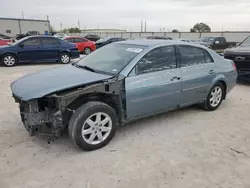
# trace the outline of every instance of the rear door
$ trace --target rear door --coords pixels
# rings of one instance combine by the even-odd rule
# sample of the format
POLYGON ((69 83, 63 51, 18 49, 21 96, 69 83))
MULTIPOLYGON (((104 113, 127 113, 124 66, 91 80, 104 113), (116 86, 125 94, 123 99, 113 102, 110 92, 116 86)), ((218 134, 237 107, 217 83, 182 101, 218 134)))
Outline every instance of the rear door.
POLYGON ((40 37, 35 37, 33 38, 29 38, 24 41, 23 42, 19 44, 18 49, 18 57, 20 62, 34 62, 41 61, 43 58, 43 52, 42 48, 41 39, 40 37))
POLYGON ((46 61, 54 61, 58 60, 60 52, 60 43, 58 39, 57 38, 47 37, 49 38, 46 37, 42 38, 42 44, 43 52, 44 56, 43 54, 43 59, 41 60, 46 61))
POLYGON ((178 47, 181 58, 181 64, 182 84, 181 105, 184 106, 201 101, 205 99, 209 91, 212 81, 216 76, 216 71, 214 62, 212 58, 208 52, 204 49, 196 47, 186 45, 182 45, 178 47))
POLYGON ((178 107, 180 103, 181 83, 181 73, 180 69, 177 65, 176 51, 174 46, 166 46, 160 47, 154 49, 149 52, 139 61, 125 81, 126 97, 127 117, 131 119, 142 116, 146 116, 155 113, 178 107))

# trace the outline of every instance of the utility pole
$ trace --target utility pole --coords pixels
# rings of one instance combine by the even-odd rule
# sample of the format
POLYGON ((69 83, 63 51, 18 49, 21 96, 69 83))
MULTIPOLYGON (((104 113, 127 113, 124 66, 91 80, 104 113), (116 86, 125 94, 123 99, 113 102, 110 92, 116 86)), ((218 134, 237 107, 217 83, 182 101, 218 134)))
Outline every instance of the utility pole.
POLYGON ((78 27, 80 30, 80 20, 78 20, 78 27))
POLYGON ((22 10, 22 19, 24 19, 24 12, 22 10))
POLYGON ((63 29, 62 28, 62 23, 60 23, 60 27, 61 33, 63 29))
POLYGON ((141 21, 141 32, 143 32, 143 21, 141 21))
POLYGON ((144 27, 145 25, 144 32, 148 31, 147 30, 147 22, 145 21, 144 27))

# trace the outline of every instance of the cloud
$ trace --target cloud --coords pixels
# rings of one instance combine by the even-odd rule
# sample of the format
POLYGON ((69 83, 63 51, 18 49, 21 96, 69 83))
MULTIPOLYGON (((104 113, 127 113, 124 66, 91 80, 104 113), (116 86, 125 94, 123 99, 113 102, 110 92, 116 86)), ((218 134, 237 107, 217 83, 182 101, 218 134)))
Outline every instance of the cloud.
POLYGON ((21 17, 21 12, 24 11, 25 17, 29 18, 33 17, 34 18, 45 19, 48 14, 52 25, 59 30, 61 22, 64 27, 78 26, 77 25, 79 19, 82 27, 93 28, 125 28, 129 30, 136 31, 140 30, 140 24, 141 20, 147 20, 148 30, 159 31, 159 28, 166 28, 167 30, 171 30, 175 28, 180 30, 187 31, 195 24, 198 22, 204 22, 210 25, 213 30, 220 30, 223 28, 225 30, 246 30, 250 23, 249 14, 250 0, 211 0, 207 1, 197 0, 107 0, 103 1, 99 0, 46 0, 39 1, 29 0, 15 1, 17 0, 1 0, 1 8, 0 17, 21 17), (11 12, 9 11, 11 6, 11 12))

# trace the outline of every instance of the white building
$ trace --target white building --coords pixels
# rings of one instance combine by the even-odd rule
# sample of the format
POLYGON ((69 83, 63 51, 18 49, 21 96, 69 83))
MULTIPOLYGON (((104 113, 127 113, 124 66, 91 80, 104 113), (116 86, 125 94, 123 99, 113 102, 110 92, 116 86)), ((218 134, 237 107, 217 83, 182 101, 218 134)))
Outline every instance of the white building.
POLYGON ((29 31, 37 31, 41 34, 45 34, 49 33, 50 27, 50 21, 48 20, 43 20, 27 19, 9 18, 1 18, 0 16, 0 34, 4 34, 10 36, 14 36, 17 34, 24 34, 28 32, 29 31))

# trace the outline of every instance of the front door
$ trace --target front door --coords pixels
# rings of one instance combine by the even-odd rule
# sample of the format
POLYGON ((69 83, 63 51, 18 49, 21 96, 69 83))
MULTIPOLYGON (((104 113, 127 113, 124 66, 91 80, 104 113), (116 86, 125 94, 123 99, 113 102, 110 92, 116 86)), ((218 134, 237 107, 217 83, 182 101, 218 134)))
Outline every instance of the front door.
POLYGON ((180 103, 181 81, 181 72, 177 65, 176 51, 174 46, 165 46, 156 48, 147 53, 137 64, 125 81, 126 94, 126 98, 127 118, 130 119, 136 118, 142 116, 146 116, 155 113, 178 107, 180 103))
POLYGON ((29 38, 18 45, 18 57, 20 62, 33 62, 40 61, 42 59, 43 55, 42 47, 40 38, 29 38))
POLYGON ((208 93, 211 86, 212 81, 215 77, 216 75, 216 71, 213 59, 207 51, 203 49, 195 47, 182 45, 184 46, 179 46, 179 50, 182 61, 181 62, 182 85, 181 105, 184 106, 198 102, 202 101, 206 98, 208 93))

